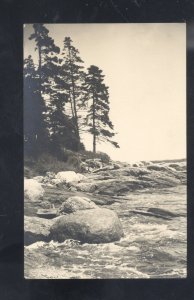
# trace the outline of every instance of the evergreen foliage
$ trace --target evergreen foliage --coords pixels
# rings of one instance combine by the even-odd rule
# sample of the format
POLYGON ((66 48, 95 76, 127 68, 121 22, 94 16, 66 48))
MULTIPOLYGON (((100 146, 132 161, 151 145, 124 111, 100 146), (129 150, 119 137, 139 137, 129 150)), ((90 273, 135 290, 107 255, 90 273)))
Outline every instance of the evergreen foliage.
POLYGON ((45 148, 48 143, 48 131, 46 125, 44 112, 46 111, 46 107, 44 102, 39 92, 39 82, 38 75, 36 70, 31 56, 24 60, 24 147, 25 153, 35 156, 42 152, 45 148), (37 138, 40 137, 40 139, 37 138))
POLYGON ((72 41, 70 37, 65 37, 64 42, 64 46, 62 54, 63 58, 62 65, 63 76, 64 80, 68 86, 69 101, 70 105, 72 120, 75 130, 78 143, 78 151, 80 148, 80 132, 81 122, 79 112, 83 107, 83 97, 84 93, 83 84, 85 79, 85 75, 83 69, 83 62, 79 55, 79 51, 72 45, 72 41))
POLYGON ((93 65, 88 68, 88 72, 86 78, 86 92, 87 90, 85 101, 87 101, 89 107, 86 119, 86 123, 89 129, 88 130, 93 136, 93 152, 96 153, 96 143, 99 141, 109 142, 113 145, 118 148, 119 147, 118 143, 111 140, 111 139, 115 134, 113 131, 114 128, 112 122, 110 121, 109 114, 110 107, 109 106, 109 96, 108 87, 104 83, 104 76, 99 68, 93 65))
POLYGON ((89 67, 87 75, 84 71, 83 61, 80 57, 79 51, 73 45, 70 37, 65 37, 62 51, 55 45, 54 41, 49 35, 49 31, 44 24, 33 24, 33 32, 28 39, 35 41, 35 49, 38 53, 38 64, 35 65, 31 56, 24 60, 24 129, 25 153, 37 157, 45 152, 50 153, 56 157, 61 158, 65 148, 75 151, 84 150, 84 146, 81 142, 81 134, 84 130, 90 132, 93 136, 93 152, 96 153, 96 143, 102 141, 107 141, 119 148, 118 144, 111 139, 115 134, 113 130, 113 125, 109 118, 109 97, 108 88, 104 83, 104 76, 99 68, 95 66, 89 67))

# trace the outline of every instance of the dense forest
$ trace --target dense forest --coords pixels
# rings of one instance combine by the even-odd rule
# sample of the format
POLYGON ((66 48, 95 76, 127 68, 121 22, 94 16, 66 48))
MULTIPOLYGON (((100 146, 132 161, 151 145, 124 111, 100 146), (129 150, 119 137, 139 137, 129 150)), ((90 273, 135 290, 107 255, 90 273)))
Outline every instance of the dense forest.
POLYGON ((44 24, 33 24, 33 32, 28 38, 34 41, 35 45, 34 52, 36 51, 39 63, 35 64, 31 55, 24 59, 24 146, 25 156, 38 157, 43 153, 47 152, 56 157, 60 158, 62 152, 66 149, 78 152, 86 149, 82 140, 82 133, 87 132, 93 136, 93 152, 96 153, 97 145, 100 142, 109 142, 115 147, 119 147, 118 143, 112 140, 115 134, 113 125, 109 117, 110 104, 109 99, 109 89, 104 82, 104 75, 102 70, 98 66, 92 65, 86 68, 78 50, 74 47, 73 42, 70 37, 64 37, 62 50, 57 46, 53 38, 49 35, 49 31, 44 24))

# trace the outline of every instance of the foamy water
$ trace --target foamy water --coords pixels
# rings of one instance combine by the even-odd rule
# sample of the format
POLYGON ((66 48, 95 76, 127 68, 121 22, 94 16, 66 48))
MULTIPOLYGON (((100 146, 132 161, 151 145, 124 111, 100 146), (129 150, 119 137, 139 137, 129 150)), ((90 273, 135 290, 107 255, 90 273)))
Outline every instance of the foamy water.
POLYGON ((178 186, 180 187, 151 192, 147 191, 143 193, 132 193, 123 199, 107 207, 117 212, 122 224, 125 236, 118 242, 103 244, 81 244, 77 241, 71 240, 67 240, 62 243, 52 241, 48 243, 42 242, 38 242, 29 246, 25 247, 25 278, 51 278, 74 278, 76 279, 93 278, 179 278, 186 277, 186 254, 187 250, 186 231, 186 186, 178 186), (175 213, 181 214, 181 216, 169 220, 130 213, 132 209, 146 209, 152 207, 163 208, 175 213))

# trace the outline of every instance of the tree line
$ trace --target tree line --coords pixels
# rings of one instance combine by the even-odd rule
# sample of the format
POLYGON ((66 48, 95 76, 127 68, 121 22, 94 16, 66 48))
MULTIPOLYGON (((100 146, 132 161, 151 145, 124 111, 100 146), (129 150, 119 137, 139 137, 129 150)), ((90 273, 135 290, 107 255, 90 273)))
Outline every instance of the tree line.
POLYGON ((98 142, 110 142, 114 147, 119 147, 118 143, 113 141, 112 138, 115 134, 113 125, 109 117, 109 113, 110 107, 108 86, 105 85, 103 71, 95 65, 91 65, 85 72, 84 63, 79 52, 74 46, 70 37, 65 37, 63 43, 63 50, 56 46, 53 38, 49 36, 49 31, 44 24, 33 24, 33 32, 28 38, 35 41, 35 50, 38 54, 38 63, 35 64, 31 55, 24 59, 24 149, 26 154, 37 155, 48 150, 55 155, 59 155, 62 149, 66 148, 75 151, 84 150, 84 145, 81 141, 81 136, 83 132, 89 132, 93 137, 93 152, 96 153, 96 146, 98 142))

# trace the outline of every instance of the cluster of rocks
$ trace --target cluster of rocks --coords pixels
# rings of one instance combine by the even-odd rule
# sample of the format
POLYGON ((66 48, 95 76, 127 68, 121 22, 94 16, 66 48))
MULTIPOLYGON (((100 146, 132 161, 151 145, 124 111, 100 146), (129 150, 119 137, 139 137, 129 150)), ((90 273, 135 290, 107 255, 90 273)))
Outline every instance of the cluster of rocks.
POLYGON ((60 242, 62 242, 67 239, 73 239, 81 241, 83 243, 105 243, 119 240, 123 235, 122 226, 116 213, 109 209, 104 208, 100 208, 88 198, 75 196, 64 200, 57 213, 57 217, 52 219, 48 219, 37 217, 25 216, 24 221, 24 240, 26 245, 28 245, 38 241, 47 241, 54 240, 60 242))
POLYGON ((40 193, 40 196, 43 196, 43 190, 41 189, 41 185, 60 187, 68 189, 75 192, 78 191, 86 193, 90 193, 114 196, 119 196, 137 190, 156 188, 164 188, 173 187, 182 184, 186 184, 186 165, 184 161, 179 163, 163 163, 159 164, 151 163, 142 163, 137 166, 120 163, 111 163, 94 169, 93 172, 84 175, 73 171, 66 171, 57 173, 57 174, 48 172, 46 176, 37 176, 32 179, 26 179, 24 183, 26 198, 37 198, 36 194, 40 193), (28 192, 28 187, 33 185, 33 191, 28 192))
MULTIPOLYGON (((45 198, 45 189, 49 186, 54 187, 55 191, 59 187, 62 189, 70 191, 75 195, 79 192, 88 193, 98 198, 97 204, 100 204, 101 197, 108 197, 110 200, 136 190, 142 190, 156 188, 167 188, 176 186, 182 184, 186 184, 186 166, 185 162, 173 163, 138 163, 140 164, 111 163, 103 165, 96 161, 93 164, 91 159, 92 170, 88 173, 82 174, 71 171, 61 172, 56 174, 50 172, 45 176, 37 176, 31 179, 24 179, 24 191, 25 201, 38 202, 45 198)), ((116 241, 123 237, 123 232, 121 224, 116 213, 109 209, 105 208, 99 208, 95 203, 86 197, 73 196, 62 200, 61 205, 54 214, 50 214, 52 219, 47 219, 35 216, 25 216, 25 243, 30 244, 39 241, 44 241, 55 240, 60 242, 66 239, 73 239, 89 243, 100 243, 116 241)), ((153 214, 153 212, 146 212, 146 213, 153 214)))
POLYGON ((35 180, 40 183, 47 185, 54 186, 62 186, 63 184, 67 184, 71 182, 79 182, 84 179, 86 178, 83 174, 77 173, 76 173, 73 171, 61 171, 63 172, 59 172, 56 174, 53 172, 48 172, 47 171, 46 176, 37 176, 33 178, 35 180))
POLYGON ((96 169, 92 174, 88 174, 88 176, 79 182, 71 182, 71 187, 75 190, 90 193, 100 194, 113 196, 117 195, 121 195, 138 190, 156 188, 164 188, 173 187, 182 184, 186 184, 186 168, 185 164, 153 164, 149 163, 151 164, 139 167, 129 166, 109 165, 105 167, 100 169, 96 169))

